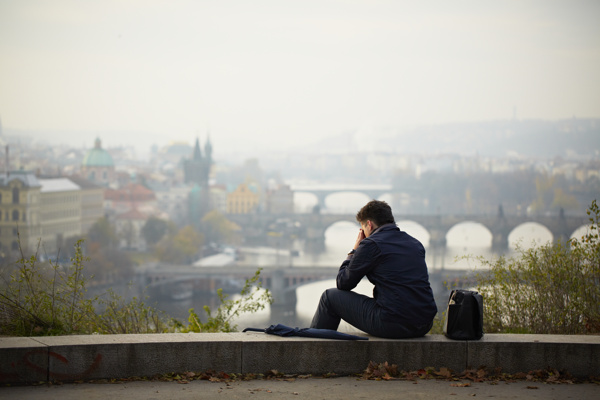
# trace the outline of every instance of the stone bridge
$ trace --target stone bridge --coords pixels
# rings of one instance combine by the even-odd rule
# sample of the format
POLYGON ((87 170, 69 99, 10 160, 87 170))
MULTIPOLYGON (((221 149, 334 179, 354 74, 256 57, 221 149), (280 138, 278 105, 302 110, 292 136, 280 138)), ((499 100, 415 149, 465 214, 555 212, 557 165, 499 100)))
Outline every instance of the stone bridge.
MULTIPOLYGON (((249 266, 203 267, 168 265, 155 265, 138 272, 137 277, 138 283, 142 289, 146 288, 154 295, 170 295, 179 291, 182 284, 187 285, 192 291, 213 291, 230 286, 232 290, 239 293, 239 289, 231 286, 232 281, 240 285, 254 276, 259 267, 249 266)), ((260 278, 263 287, 270 290, 274 299, 273 307, 284 310, 288 313, 295 313, 296 307, 296 289, 303 285, 314 282, 335 279, 338 267, 307 267, 295 266, 293 267, 262 267, 260 278)), ((443 307, 447 301, 450 291, 448 287, 454 284, 458 284, 465 288, 475 284, 470 276, 471 270, 442 270, 430 271, 430 281, 438 307, 443 307)))
POLYGON ((372 199, 379 199, 382 195, 392 193, 393 189, 391 184, 329 184, 325 185, 317 184, 308 184, 304 185, 300 184, 291 184, 291 191, 298 192, 310 193, 316 196, 317 200, 317 204, 321 209, 325 209, 325 199, 330 195, 335 193, 350 192, 356 192, 361 193, 372 199))
MULTIPOLYGON (((538 216, 504 215, 500 207, 498 215, 395 215, 396 221, 408 220, 418 223, 426 229, 430 236, 430 247, 446 247, 446 236, 452 227, 465 222, 472 222, 480 224, 489 230, 492 236, 492 248, 496 250, 503 250, 508 248, 508 236, 516 228, 524 223, 531 222, 537 223, 547 228, 553 236, 555 242, 568 240, 577 229, 588 224, 589 216, 566 216, 562 213, 554 216, 538 216)), ((345 221, 356 223, 354 214, 315 214, 288 214, 284 215, 258 214, 230 215, 226 216, 241 227, 243 236, 250 241, 260 242, 260 238, 274 232, 281 236, 288 236, 293 235, 304 239, 308 251, 314 251, 318 252, 324 249, 326 230, 336 222, 345 221)))

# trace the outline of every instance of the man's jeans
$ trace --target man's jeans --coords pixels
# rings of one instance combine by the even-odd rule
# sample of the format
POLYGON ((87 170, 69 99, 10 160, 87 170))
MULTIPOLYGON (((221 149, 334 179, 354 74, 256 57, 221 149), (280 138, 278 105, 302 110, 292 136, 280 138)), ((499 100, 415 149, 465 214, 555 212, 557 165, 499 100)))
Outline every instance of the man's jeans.
POLYGON ((310 328, 316 328, 337 330, 341 319, 347 322, 351 325, 371 335, 384 338, 401 338, 420 337, 425 335, 432 328, 432 323, 423 325, 411 326, 406 324, 383 321, 380 316, 381 310, 373 298, 350 291, 346 291, 333 288, 325 291, 322 295, 316 312, 314 316, 310 328))

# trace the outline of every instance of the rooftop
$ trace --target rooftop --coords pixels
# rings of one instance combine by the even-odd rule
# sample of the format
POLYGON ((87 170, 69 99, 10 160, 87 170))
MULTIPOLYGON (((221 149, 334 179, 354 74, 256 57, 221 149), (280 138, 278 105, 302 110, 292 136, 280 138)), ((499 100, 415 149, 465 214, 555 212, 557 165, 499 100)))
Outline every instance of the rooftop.
POLYGON ((80 187, 68 178, 56 178, 54 179, 39 179, 39 183, 41 184, 41 193, 61 192, 68 191, 76 191, 81 189, 80 187))
POLYGON ((7 173, 0 173, 0 186, 6 186, 12 181, 16 179, 21 181, 27 187, 39 187, 40 184, 38 179, 33 172, 29 171, 20 170, 18 171, 11 171, 7 173))

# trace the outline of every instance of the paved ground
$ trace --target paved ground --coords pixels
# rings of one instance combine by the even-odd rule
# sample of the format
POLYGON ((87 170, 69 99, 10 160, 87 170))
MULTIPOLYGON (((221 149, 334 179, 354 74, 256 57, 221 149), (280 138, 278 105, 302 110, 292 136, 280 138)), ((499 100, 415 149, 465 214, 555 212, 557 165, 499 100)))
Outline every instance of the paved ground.
POLYGON ((493 384, 488 382, 472 383, 467 386, 459 386, 469 382, 452 382, 440 380, 398 381, 383 381, 363 380, 353 377, 344 377, 324 379, 312 377, 307 379, 296 379, 292 381, 276 380, 259 380, 226 382, 193 381, 184 385, 176 382, 140 381, 113 384, 87 383, 80 383, 57 385, 0 387, 0 399, 59 399, 63 400, 128 399, 160 400, 177 399, 314 399, 375 399, 379 400, 392 399, 451 399, 451 400, 480 398, 501 399, 573 399, 577 400, 600 399, 600 385, 591 383, 567 384, 551 384, 521 381, 508 383, 504 382, 493 384))

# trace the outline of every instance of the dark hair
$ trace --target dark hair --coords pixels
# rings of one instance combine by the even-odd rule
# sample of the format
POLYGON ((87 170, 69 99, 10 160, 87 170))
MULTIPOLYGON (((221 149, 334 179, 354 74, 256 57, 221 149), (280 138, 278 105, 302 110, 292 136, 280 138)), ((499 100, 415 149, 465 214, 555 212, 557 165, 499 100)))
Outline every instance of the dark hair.
POLYGON ((356 215, 356 219, 359 223, 363 223, 370 219, 377 227, 389 223, 395 223, 394 217, 392 213, 391 207, 384 201, 372 200, 361 208, 356 215))

